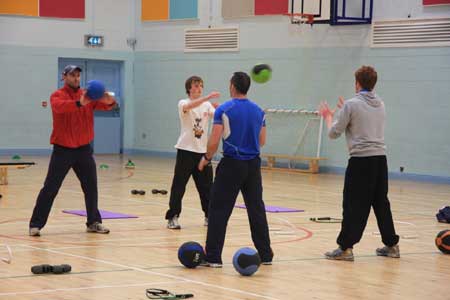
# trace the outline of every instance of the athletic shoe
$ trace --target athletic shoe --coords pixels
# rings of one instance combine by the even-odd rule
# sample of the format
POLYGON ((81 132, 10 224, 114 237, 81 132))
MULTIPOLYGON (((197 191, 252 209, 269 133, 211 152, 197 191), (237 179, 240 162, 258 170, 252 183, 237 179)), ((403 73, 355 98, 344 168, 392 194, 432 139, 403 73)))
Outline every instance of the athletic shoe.
POLYGON ((31 227, 33 228, 29 228, 29 235, 32 236, 40 236, 40 229, 36 227, 31 227))
POLYGON ((400 254, 399 247, 398 245, 395 245, 391 247, 387 246, 385 246, 381 248, 377 248, 376 251, 376 255, 379 256, 384 256, 394 258, 400 258, 400 254))
POLYGON ((90 233, 96 233, 107 234, 111 231, 109 229, 104 226, 100 223, 98 222, 96 222, 88 226, 87 227, 86 231, 90 233))
POLYGON ((342 250, 340 247, 332 251, 328 252, 325 253, 326 258, 332 260, 333 260, 354 261, 354 257, 353 255, 352 248, 349 248, 345 250, 342 250))
POLYGON ((178 218, 179 217, 175 216, 173 218, 168 220, 167 228, 170 229, 181 229, 181 227, 179 223, 178 222, 178 218))

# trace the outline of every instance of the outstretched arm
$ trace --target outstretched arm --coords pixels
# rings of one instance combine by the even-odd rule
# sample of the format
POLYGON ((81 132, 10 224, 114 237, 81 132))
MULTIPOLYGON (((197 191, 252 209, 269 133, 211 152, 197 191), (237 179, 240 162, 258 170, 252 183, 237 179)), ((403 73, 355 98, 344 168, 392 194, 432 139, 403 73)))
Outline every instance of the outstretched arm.
POLYGON ((319 106, 319 111, 320 115, 324 118, 328 129, 328 133, 329 137, 333 139, 338 138, 347 127, 350 120, 350 108, 344 105, 344 101, 343 97, 339 97, 339 100, 336 108, 332 110, 329 106, 327 102, 322 102, 319 106), (336 111, 342 108, 338 116, 337 120, 333 123, 333 117, 336 111))
POLYGON ((319 108, 319 113, 325 120, 328 129, 332 128, 332 123, 333 117, 335 113, 337 110, 342 108, 344 104, 344 98, 340 95, 337 105, 335 109, 331 109, 326 101, 320 103, 319 108))
POLYGON ((196 100, 189 101, 189 103, 184 104, 182 108, 184 113, 194 108, 199 106, 204 102, 208 101, 211 99, 220 97, 220 93, 218 92, 212 92, 206 96, 195 99, 196 100))
POLYGON ((334 117, 335 110, 331 110, 331 109, 326 101, 322 102, 321 102, 319 106, 319 112, 320 114, 324 119, 328 129, 330 129, 332 125, 333 115, 334 117))

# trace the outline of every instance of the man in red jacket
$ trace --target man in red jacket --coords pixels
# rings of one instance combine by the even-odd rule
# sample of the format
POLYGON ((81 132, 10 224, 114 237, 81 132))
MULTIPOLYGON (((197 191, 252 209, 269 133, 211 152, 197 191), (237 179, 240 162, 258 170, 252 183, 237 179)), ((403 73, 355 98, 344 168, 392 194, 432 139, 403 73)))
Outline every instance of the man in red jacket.
POLYGON ((98 208, 98 195, 96 165, 93 156, 93 150, 90 144, 94 137, 94 110, 110 110, 117 105, 115 99, 106 93, 100 100, 93 101, 86 96, 85 91, 80 88, 80 78, 81 68, 73 65, 67 65, 63 72, 64 87, 54 92, 50 97, 53 119, 53 131, 49 142, 54 145, 46 179, 43 187, 39 193, 29 225, 29 236, 40 236, 40 230, 45 226, 54 200, 68 171, 72 168, 79 180, 85 196, 85 202, 87 214, 87 232, 108 234, 110 230, 102 225, 102 220, 98 208))

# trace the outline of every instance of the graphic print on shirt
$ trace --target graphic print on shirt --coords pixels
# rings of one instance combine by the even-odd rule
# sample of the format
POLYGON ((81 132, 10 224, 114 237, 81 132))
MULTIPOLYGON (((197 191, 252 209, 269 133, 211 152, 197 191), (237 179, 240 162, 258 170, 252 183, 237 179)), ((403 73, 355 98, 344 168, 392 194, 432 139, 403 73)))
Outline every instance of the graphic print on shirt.
POLYGON ((200 118, 195 118, 195 122, 193 130, 194 134, 197 139, 200 139, 202 136, 204 132, 204 131, 200 123, 203 120, 200 118))

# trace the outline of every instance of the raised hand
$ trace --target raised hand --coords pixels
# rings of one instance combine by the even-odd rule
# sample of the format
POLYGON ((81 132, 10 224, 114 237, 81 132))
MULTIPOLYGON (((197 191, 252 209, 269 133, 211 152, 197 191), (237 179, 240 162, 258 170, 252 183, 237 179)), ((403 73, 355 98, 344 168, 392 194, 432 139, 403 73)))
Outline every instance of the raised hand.
POLYGON ((331 117, 329 116, 333 117, 335 113, 338 109, 341 109, 344 105, 345 100, 344 99, 341 95, 338 99, 338 101, 335 109, 331 109, 326 101, 321 102, 318 109, 321 116, 322 115, 324 118, 331 117))
POLYGON ((220 92, 214 91, 207 95, 208 100, 215 98, 219 98, 220 96, 220 92))
POLYGON ((335 110, 331 110, 327 102, 325 101, 324 101, 319 104, 319 109, 318 107, 319 113, 323 118, 333 117, 335 110))
POLYGON ((105 92, 102 98, 99 100, 98 101, 105 104, 110 105, 114 104, 116 102, 114 98, 115 97, 113 97, 106 92, 105 92))
POLYGON ((341 96, 340 96, 337 104, 337 108, 340 109, 343 107, 345 101, 343 97, 341 96))
POLYGON ((86 94, 86 91, 83 91, 79 101, 82 106, 84 106, 88 104, 92 101, 86 94))

